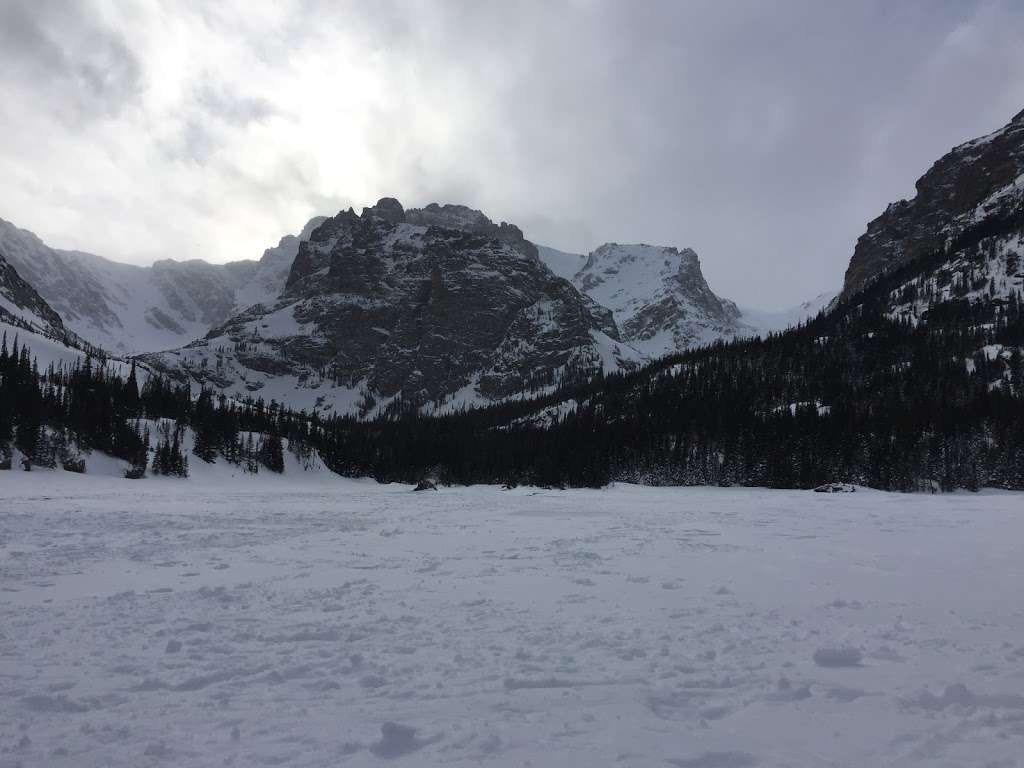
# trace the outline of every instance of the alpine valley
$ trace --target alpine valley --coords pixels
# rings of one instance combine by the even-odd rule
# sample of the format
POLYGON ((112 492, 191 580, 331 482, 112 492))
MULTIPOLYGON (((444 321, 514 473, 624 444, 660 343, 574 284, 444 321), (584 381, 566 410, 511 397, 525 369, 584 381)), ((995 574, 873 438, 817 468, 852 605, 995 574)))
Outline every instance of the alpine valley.
POLYGON ((582 255, 533 244, 514 226, 462 205, 435 204, 406 209, 396 198, 312 221, 255 260, 218 265, 196 260, 129 266, 84 253, 51 249, 32 234, 0 220, 0 319, 7 335, 0 358, 0 463, 53 464, 55 452, 84 457, 95 448, 121 459, 134 477, 144 474, 156 449, 258 465, 269 437, 314 453, 330 471, 393 480, 599 485, 612 481, 805 487, 838 480, 900 490, 1024 486, 1024 323, 1021 312, 1024 217, 1024 119, 1023 112, 999 131, 955 147, 919 179, 915 198, 891 204, 856 243, 841 293, 820 295, 785 313, 749 311, 714 293, 692 248, 608 243, 582 255), (143 433, 163 423, 161 439, 143 433))
POLYGON ((233 396, 256 395, 310 411, 368 416, 415 407, 428 414, 519 398, 606 373, 631 370, 654 358, 702 344, 780 329, 814 314, 821 307, 813 304, 777 315, 750 312, 750 320, 732 303, 711 292, 692 249, 606 243, 585 257, 532 244, 515 225, 492 223, 483 213, 460 205, 433 205, 406 211, 397 200, 386 198, 357 215, 350 209, 332 218, 314 217, 298 235, 287 235, 258 260, 215 265, 201 260, 159 261, 147 268, 124 264, 82 252, 50 249, 35 235, 0 219, 0 252, 81 339, 116 356, 134 355, 176 381, 206 386, 233 396), (571 275, 565 272, 568 261, 578 262, 571 275))

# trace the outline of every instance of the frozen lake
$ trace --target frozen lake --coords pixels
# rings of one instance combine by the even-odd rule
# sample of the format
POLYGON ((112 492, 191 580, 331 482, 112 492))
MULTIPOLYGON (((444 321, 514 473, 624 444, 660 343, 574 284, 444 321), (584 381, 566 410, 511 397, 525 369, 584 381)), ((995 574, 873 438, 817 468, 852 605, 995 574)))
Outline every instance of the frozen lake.
POLYGON ((130 481, 47 472, 0 474, 0 766, 337 766, 341 765, 656 766, 731 768, 746 766, 1020 766, 1024 748, 1024 495, 1004 493, 910 496, 865 491, 838 495, 743 489, 657 489, 622 486, 600 491, 475 488, 413 493, 407 488, 323 477, 130 481))

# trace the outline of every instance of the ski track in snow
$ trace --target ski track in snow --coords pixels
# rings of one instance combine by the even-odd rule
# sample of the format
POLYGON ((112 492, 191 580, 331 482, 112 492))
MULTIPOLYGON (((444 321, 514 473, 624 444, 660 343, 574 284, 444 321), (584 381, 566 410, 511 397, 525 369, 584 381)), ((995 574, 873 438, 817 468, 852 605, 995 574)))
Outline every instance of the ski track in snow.
POLYGON ((475 487, 412 494, 407 487, 342 480, 328 484, 122 480, 41 472, 0 472, 0 766, 335 766, 339 765, 648 766, 1019 766, 1024 745, 1024 495, 996 492, 929 497, 862 492, 836 495, 750 489, 659 489, 619 486, 599 492, 475 487))

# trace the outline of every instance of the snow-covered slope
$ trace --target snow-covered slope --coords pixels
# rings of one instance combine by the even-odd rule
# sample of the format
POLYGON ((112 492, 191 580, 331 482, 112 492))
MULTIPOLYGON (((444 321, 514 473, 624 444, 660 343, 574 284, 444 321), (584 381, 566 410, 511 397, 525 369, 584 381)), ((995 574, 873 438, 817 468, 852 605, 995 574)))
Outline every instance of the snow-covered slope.
POLYGON ((612 314, 578 292, 570 283, 555 276, 539 261, 535 248, 514 225, 493 223, 481 213, 463 206, 433 204, 406 212, 397 200, 386 198, 359 214, 345 210, 323 224, 300 247, 280 300, 242 312, 197 343, 145 359, 176 376, 206 383, 227 392, 283 400, 294 407, 337 413, 368 413, 399 398, 406 404, 430 410, 493 402, 551 388, 566 379, 584 378, 597 372, 632 368, 641 356, 621 342, 612 314))
MULTIPOLYGON (((156 484, 168 489, 183 484, 222 487, 226 484, 238 484, 250 488, 290 481, 305 484, 319 483, 336 485, 344 480, 327 467, 316 449, 302 444, 291 445, 287 438, 282 438, 283 471, 278 473, 261 466, 255 473, 218 455, 213 462, 207 462, 194 455, 195 434, 191 428, 183 427, 181 431, 181 445, 188 462, 188 476, 184 478, 155 475, 148 468, 144 485, 156 484)), ((63 483, 90 483, 95 477, 108 481, 112 478, 129 485, 140 481, 125 479, 125 472, 131 467, 130 463, 100 451, 83 449, 75 445, 76 455, 84 461, 84 473, 66 471, 59 466, 51 468, 34 465, 31 470, 34 483, 51 487, 63 483)), ((162 425, 173 431, 173 421, 159 419, 139 419, 140 429, 148 431, 150 463, 160 440, 162 425)), ((0 472, 0 477, 9 483, 22 474, 21 454, 14 448, 11 470, 0 472)), ((265 436, 257 432, 243 432, 239 434, 243 442, 250 436, 257 444, 265 436)))
POLYGON ((721 339, 730 339, 740 336, 762 335, 789 327, 817 314, 834 300, 836 293, 824 293, 795 307, 780 312, 737 307, 732 301, 718 297, 709 287, 701 271, 698 256, 693 250, 640 244, 624 245, 608 243, 586 256, 538 245, 539 258, 555 273, 571 281, 598 304, 611 309, 624 341, 648 358, 655 358, 721 339))
POLYGON ((698 345, 742 335, 747 330, 740 320, 740 313, 735 304, 714 295, 703 276, 697 255, 693 250, 637 244, 624 245, 608 243, 593 251, 573 278, 574 284, 599 304, 611 309, 625 341, 648 357, 658 357, 698 345))
MULTIPOLYGON (((89 354, 89 345, 75 334, 65 328, 61 318, 18 273, 0 253, 0 338, 9 350, 27 348, 31 359, 41 372, 49 368, 69 368, 81 363, 89 354)), ((117 359, 104 359, 101 364, 121 377, 127 377, 132 363, 117 359)), ((137 373, 141 378, 148 376, 149 369, 142 365, 137 373)))
POLYGON ((9 322, 0 311, 0 338, 5 338, 9 349, 16 341, 20 347, 27 344, 32 359, 36 360, 39 370, 46 370, 49 366, 60 367, 70 367, 83 360, 86 356, 85 352, 71 347, 54 338, 48 334, 44 334, 37 331, 29 331, 24 328, 9 322))
POLYGON ((539 257, 544 264, 556 275, 565 279, 572 281, 576 274, 583 268, 587 261, 587 256, 583 254, 567 252, 538 244, 536 245, 539 257))
POLYGON ((44 335, 56 337, 64 336, 65 331, 62 319, 8 261, 0 249, 0 320, 6 324, 13 322, 21 324, 44 335))
POLYGON ((813 318, 831 305, 839 294, 835 290, 821 293, 813 298, 794 307, 779 311, 770 311, 741 307, 741 322, 753 331, 755 335, 763 336, 769 333, 793 327, 806 320, 813 318))
POLYGON ((311 219, 298 235, 287 235, 282 237, 278 245, 266 250, 249 278, 235 290, 235 308, 240 311, 253 305, 272 302, 280 296, 287 279, 301 242, 307 241, 315 229, 328 219, 323 216, 318 216, 311 219))
POLYGON ((212 326, 222 323, 232 314, 252 304, 274 300, 283 287, 300 240, 307 239, 322 217, 310 221, 299 236, 285 236, 277 247, 268 249, 260 261, 243 261, 217 265, 198 260, 181 261, 161 260, 149 267, 124 264, 79 251, 63 251, 49 248, 37 236, 0 219, 0 252, 63 318, 67 326, 91 343, 121 355, 172 348, 205 335, 212 326))

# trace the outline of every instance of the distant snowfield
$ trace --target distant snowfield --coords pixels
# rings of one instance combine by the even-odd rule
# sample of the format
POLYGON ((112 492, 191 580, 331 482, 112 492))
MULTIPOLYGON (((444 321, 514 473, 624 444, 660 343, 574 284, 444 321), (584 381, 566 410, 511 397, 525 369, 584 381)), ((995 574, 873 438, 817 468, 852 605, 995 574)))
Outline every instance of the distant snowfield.
POLYGON ((0 764, 32 766, 366 766, 370 765, 555 766, 1013 766, 1024 750, 1024 494, 910 496, 865 491, 834 495, 749 489, 660 489, 620 486, 602 491, 470 488, 424 492, 322 475, 234 480, 215 473, 190 481, 150 478, 140 481, 56 472, 0 472, 0 764))

